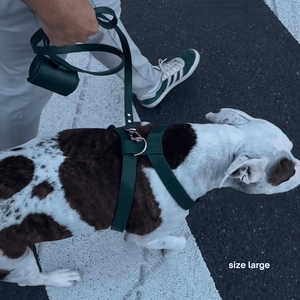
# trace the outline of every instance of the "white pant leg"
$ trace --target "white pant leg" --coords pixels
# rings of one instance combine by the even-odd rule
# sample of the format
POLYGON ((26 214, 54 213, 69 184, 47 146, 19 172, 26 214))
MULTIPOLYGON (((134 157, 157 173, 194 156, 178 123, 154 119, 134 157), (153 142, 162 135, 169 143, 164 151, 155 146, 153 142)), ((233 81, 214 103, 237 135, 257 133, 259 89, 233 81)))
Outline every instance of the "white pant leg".
MULTIPOLYGON (((142 96, 154 90, 157 90, 161 84, 161 72, 153 68, 147 58, 143 56, 138 48, 132 40, 120 20, 119 19, 118 25, 126 36, 128 40, 131 51, 133 70, 133 93, 139 96, 142 96)), ((113 30, 107 30, 99 26, 99 34, 88 42, 95 43, 101 43, 110 45, 122 49, 117 33, 113 30)), ((92 7, 107 6, 114 10, 118 18, 120 18, 121 12, 121 5, 120 0, 90 0, 92 7)), ((120 59, 114 55, 92 52, 93 56, 103 64, 110 69, 117 66, 120 62, 120 59)), ((117 75, 123 79, 124 79, 124 73, 122 69, 117 75)))
POLYGON ((39 28, 37 20, 33 14, 23 2, 19 0, 1 0, 0 3, 0 97, 0 150, 12 147, 24 143, 33 138, 37 135, 39 124, 41 111, 53 93, 46 90, 35 86, 27 82, 28 73, 30 65, 35 55, 30 45, 30 39, 34 32, 39 28))

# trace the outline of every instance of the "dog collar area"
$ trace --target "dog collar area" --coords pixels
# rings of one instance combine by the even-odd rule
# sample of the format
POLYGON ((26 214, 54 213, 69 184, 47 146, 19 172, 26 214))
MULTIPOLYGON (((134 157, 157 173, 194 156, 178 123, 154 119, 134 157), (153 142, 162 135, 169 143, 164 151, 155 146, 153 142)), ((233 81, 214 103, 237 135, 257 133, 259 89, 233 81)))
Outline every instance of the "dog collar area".
POLYGON ((165 132, 168 128, 168 126, 157 126, 149 134, 147 140, 141 137, 133 128, 127 129, 123 127, 119 128, 113 128, 121 138, 122 142, 122 151, 123 157, 121 181, 117 206, 115 216, 110 229, 122 232, 125 230, 129 217, 132 206, 134 195, 137 172, 137 155, 147 156, 159 177, 170 194, 180 207, 185 210, 189 210, 195 203, 190 197, 175 176, 171 168, 163 155, 162 139, 165 132))

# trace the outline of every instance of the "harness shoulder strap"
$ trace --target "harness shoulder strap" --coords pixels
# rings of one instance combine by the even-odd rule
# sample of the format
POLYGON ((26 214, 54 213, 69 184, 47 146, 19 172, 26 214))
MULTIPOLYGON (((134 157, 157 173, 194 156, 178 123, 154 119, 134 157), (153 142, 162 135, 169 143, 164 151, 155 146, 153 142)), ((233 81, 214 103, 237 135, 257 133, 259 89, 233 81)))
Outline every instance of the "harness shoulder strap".
POLYGON ((160 126, 153 129, 150 133, 147 139, 148 147, 147 151, 145 153, 148 157, 155 170, 170 194, 180 207, 186 210, 190 209, 195 203, 190 197, 184 189, 174 174, 163 154, 162 138, 165 132, 168 127, 164 126, 160 126))

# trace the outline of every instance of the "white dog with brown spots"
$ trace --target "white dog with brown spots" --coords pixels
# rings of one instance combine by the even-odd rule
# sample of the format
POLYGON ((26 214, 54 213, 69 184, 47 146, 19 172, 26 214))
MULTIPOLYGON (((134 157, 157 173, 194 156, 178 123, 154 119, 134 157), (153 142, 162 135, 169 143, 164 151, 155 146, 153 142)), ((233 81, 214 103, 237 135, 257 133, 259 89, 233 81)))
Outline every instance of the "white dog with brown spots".
MULTIPOLYGON (((0 279, 7 282, 15 282, 21 286, 32 285, 69 286, 80 279, 78 272, 67 270, 59 270, 49 273, 40 272, 32 251, 29 247, 37 243, 62 239, 76 235, 110 228, 116 208, 121 175, 122 159, 120 138, 114 130, 102 129, 74 129, 64 131, 52 136, 37 138, 21 146, 0 153, 0 279)), ((175 175, 190 197, 195 200, 214 188, 229 187, 251 194, 273 194, 289 191, 300 184, 300 162, 291 155, 292 143, 278 127, 262 119, 255 119, 240 111, 231 109, 222 109, 219 113, 208 113, 205 117, 215 124, 190 124, 174 125, 167 129, 163 137, 163 147, 164 155, 175 175)), ((188 211, 182 209, 169 194, 151 165, 147 157, 139 157, 134 201, 126 228, 125 240, 150 249, 163 249, 163 253, 167 256, 182 250, 186 244, 185 238, 170 236, 170 232, 188 215, 188 211)), ((154 125, 137 125, 137 130, 145 139, 154 125)))

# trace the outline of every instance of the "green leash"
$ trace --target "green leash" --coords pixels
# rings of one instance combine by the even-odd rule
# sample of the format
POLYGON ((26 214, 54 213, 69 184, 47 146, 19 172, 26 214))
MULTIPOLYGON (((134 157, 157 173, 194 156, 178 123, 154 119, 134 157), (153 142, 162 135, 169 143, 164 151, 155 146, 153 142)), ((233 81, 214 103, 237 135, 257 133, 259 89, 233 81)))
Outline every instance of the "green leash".
POLYGON ((112 46, 100 44, 78 44, 71 46, 61 46, 63 47, 50 46, 50 41, 42 29, 40 29, 32 36, 30 41, 33 51, 37 54, 30 67, 28 81, 33 84, 39 86, 57 93, 66 96, 73 92, 77 87, 79 83, 79 78, 77 72, 87 73, 92 75, 103 76, 114 74, 118 72, 124 67, 124 81, 125 87, 124 91, 125 105, 125 120, 127 129, 133 128, 132 103, 132 65, 130 49, 127 39, 123 33, 117 25, 118 20, 113 10, 107 7, 99 7, 95 9, 98 24, 106 29, 115 29, 119 36, 123 51, 112 46), (95 72, 83 70, 71 65, 57 55, 62 54, 82 52, 87 52, 89 51, 97 51, 110 53, 121 58, 121 63, 116 67, 107 71, 95 72), (42 41, 44 46, 37 46, 42 41), (113 18, 111 20, 105 15, 108 15, 113 18))
POLYGON ((134 197, 137 172, 137 166, 138 156, 143 155, 148 157, 155 170, 170 194, 182 209, 187 210, 193 206, 194 202, 188 195, 175 176, 163 154, 162 138, 168 127, 164 126, 160 126, 153 129, 148 136, 147 141, 137 133, 133 120, 132 107, 132 63, 130 49, 127 39, 123 33, 117 25, 117 18, 113 10, 107 7, 99 7, 95 9, 98 24, 107 29, 115 29, 119 36, 123 51, 107 45, 99 44, 84 44, 60 47, 50 46, 50 41, 42 29, 38 30, 32 37, 30 41, 32 48, 37 55, 30 66, 28 82, 65 96, 73 92, 77 87, 79 83, 79 78, 77 72, 81 72, 99 76, 104 76, 114 74, 118 72, 124 67, 124 82, 125 127, 113 129, 119 134, 122 141, 122 152, 123 156, 121 182, 117 206, 114 219, 111 226, 111 229, 122 232, 125 230, 129 217, 134 197), (71 65, 57 55, 62 54, 80 52, 85 52, 87 51, 98 51, 111 53, 121 58, 121 63, 116 67, 107 71, 95 72, 88 71, 77 68, 71 65), (42 41, 45 46, 37 46, 42 41), (113 18, 111 20, 105 15, 109 15, 113 18))

